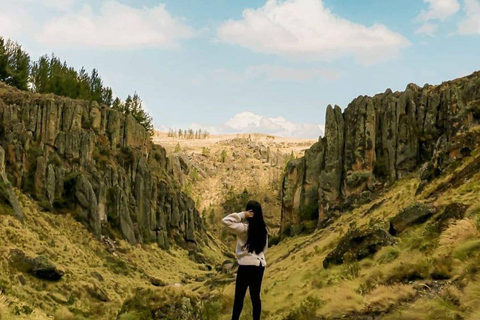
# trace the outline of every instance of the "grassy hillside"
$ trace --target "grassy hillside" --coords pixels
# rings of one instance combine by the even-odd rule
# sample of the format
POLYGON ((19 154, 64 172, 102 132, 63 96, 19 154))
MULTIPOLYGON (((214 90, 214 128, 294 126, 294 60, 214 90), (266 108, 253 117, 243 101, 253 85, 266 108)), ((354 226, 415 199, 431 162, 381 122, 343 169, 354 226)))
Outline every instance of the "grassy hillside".
POLYGON ((115 319, 125 299, 140 289, 157 289, 152 283, 170 288, 180 288, 187 291, 199 291, 205 281, 217 272, 208 270, 223 262, 222 247, 209 239, 199 252, 205 262, 199 263, 193 258, 189 258, 189 248, 173 248, 168 251, 160 250, 156 244, 140 245, 133 246, 123 241, 114 242, 104 239, 98 242, 83 225, 73 219, 71 215, 58 215, 40 211, 36 203, 19 192, 19 196, 25 215, 25 220, 23 224, 10 215, 5 207, 0 208, 0 278, 0 319, 53 319, 106 319, 115 319), (9 261, 10 249, 21 249, 29 256, 44 255, 66 274, 57 282, 49 282, 18 271, 9 261))
MULTIPOLYGON (((415 173, 399 181, 373 201, 339 217, 333 224, 310 235, 288 238, 270 249, 267 255, 269 265, 265 275, 263 290, 264 315, 266 319, 302 320, 309 319, 480 319, 480 313, 480 266, 480 174, 478 170, 457 188, 452 186, 438 193, 433 192, 471 163, 479 159, 478 149, 471 157, 465 159, 456 169, 434 181, 419 195, 414 195, 420 182, 415 173), (397 244, 383 248, 373 256, 359 261, 352 261, 325 269, 322 262, 329 252, 336 247, 340 239, 350 229, 367 229, 375 227, 389 230, 389 220, 401 210, 414 202, 430 204, 437 208, 436 214, 425 223, 409 228, 395 238, 397 244), (452 203, 459 203, 468 207, 464 218, 456 221, 450 221, 443 232, 438 231, 438 219, 445 206, 452 203)), ((233 284, 225 288, 224 295, 233 296, 233 284)))
MULTIPOLYGON (((480 160, 480 152, 476 150, 427 185, 420 194, 415 195, 420 182, 415 172, 386 189, 371 202, 338 216, 332 224, 309 235, 287 238, 267 251, 268 264, 263 287, 263 309, 264 319, 280 320, 333 319, 478 319, 480 315, 480 281, 478 277, 480 269, 480 173, 478 169, 467 176, 461 174, 480 160), (377 228, 388 231, 390 219, 413 203, 422 203, 436 208, 435 214, 427 221, 408 228, 394 238, 395 244, 384 247, 372 256, 359 261, 347 260, 341 265, 324 267, 324 260, 349 230, 367 230, 377 228), (464 216, 456 220, 442 220, 445 207, 454 203, 466 207, 464 216)), ((177 306, 181 313, 174 313, 171 319, 191 319, 206 320, 229 319, 233 300, 235 271, 221 270, 225 260, 225 252, 233 252, 233 247, 227 248, 212 236, 207 234, 195 251, 193 246, 176 247, 164 252, 155 244, 133 246, 123 241, 113 242, 105 238, 99 241, 69 214, 59 215, 41 211, 34 201, 17 191, 25 216, 23 224, 11 216, 7 208, 0 206, 0 255, 0 319, 116 319, 121 309, 121 320, 143 319, 144 315, 171 305, 177 306), (43 255, 66 274, 57 282, 48 282, 19 271, 11 261, 11 249, 20 249, 30 256, 43 255)), ((251 308, 247 300, 242 320, 250 319, 251 308)), ((478 133, 478 128, 471 130, 478 133)))
POLYGON ((161 144, 169 153, 181 158, 186 164, 183 169, 186 176, 185 187, 191 197, 195 200, 197 209, 204 214, 210 231, 223 240, 231 240, 222 228, 220 221, 226 212, 242 210, 249 198, 260 199, 267 223, 272 233, 278 233, 280 224, 281 201, 280 196, 281 180, 286 162, 295 157, 300 157, 304 155, 304 151, 313 144, 315 140, 279 137, 262 134, 246 134, 212 135, 205 139, 180 139, 176 137, 169 137, 166 133, 157 132, 153 139, 155 143, 161 144))

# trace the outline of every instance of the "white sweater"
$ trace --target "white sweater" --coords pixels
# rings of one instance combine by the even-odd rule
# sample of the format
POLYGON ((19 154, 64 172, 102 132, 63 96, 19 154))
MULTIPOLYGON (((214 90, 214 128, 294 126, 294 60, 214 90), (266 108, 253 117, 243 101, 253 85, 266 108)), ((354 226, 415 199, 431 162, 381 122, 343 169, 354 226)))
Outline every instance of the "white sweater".
POLYGON ((244 247, 247 241, 248 237, 248 224, 242 223, 242 219, 245 219, 245 215, 243 211, 239 213, 234 213, 230 214, 221 220, 223 223, 231 233, 236 234, 237 236, 236 252, 238 264, 241 265, 266 266, 266 261, 264 253, 267 251, 268 245, 268 235, 267 240, 264 250, 260 253, 256 254, 254 250, 252 253, 248 252, 244 247))

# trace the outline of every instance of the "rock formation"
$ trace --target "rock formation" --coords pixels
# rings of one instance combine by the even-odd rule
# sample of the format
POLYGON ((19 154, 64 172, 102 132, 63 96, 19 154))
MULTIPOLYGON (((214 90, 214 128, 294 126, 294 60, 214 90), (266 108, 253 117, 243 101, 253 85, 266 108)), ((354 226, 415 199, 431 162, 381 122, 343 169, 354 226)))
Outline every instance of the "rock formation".
MULTIPOLYGON (((393 92, 389 89, 384 93, 373 96, 361 96, 353 100, 342 113, 340 107, 327 106, 325 129, 325 135, 306 152, 304 157, 290 162, 287 166, 282 185, 282 215, 281 232, 287 235, 305 220, 318 220, 319 228, 328 223, 333 213, 341 211, 353 204, 367 202, 378 188, 390 185, 398 179, 404 177, 432 159, 446 145, 450 145, 470 127, 479 123, 480 117, 480 71, 471 75, 435 86, 426 85, 422 88, 410 83, 404 92, 393 92)), ((455 157, 455 152, 446 153, 442 152, 442 156, 455 157)), ((435 167, 442 167, 436 162, 435 167)))
POLYGON ((180 185, 170 173, 173 169, 164 149, 152 143, 144 128, 130 115, 125 115, 113 109, 93 103, 48 95, 40 95, 22 91, 0 84, 0 145, 6 153, 1 165, 11 185, 33 196, 44 209, 71 213, 98 237, 104 234, 123 237, 131 243, 157 241, 161 247, 167 248, 172 239, 180 241, 196 241, 196 233, 204 229, 204 225, 194 205, 194 201, 181 191, 180 185))

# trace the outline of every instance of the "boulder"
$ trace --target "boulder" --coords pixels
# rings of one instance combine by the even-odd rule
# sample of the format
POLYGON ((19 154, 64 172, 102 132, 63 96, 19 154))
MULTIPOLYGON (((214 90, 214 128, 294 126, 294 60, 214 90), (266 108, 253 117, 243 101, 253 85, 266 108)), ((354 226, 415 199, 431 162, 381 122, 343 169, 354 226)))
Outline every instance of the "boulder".
POLYGON ((331 264, 335 265, 342 264, 347 261, 360 260, 373 255, 381 248, 385 246, 393 245, 396 243, 393 237, 387 232, 381 229, 368 229, 364 230, 354 229, 348 231, 339 242, 336 248, 327 255, 323 262, 324 268, 328 268, 331 264))
POLYGON ((446 206, 442 213, 435 218, 435 224, 440 232, 445 230, 452 221, 463 219, 467 209, 469 207, 461 203, 454 202, 446 206))
POLYGON ((100 273, 96 272, 92 272, 91 275, 92 277, 101 282, 105 281, 104 280, 104 278, 100 273))
POLYGON ((95 285, 96 286, 90 287, 90 286, 86 288, 86 290, 92 298, 102 302, 108 302, 109 300, 109 299, 105 291, 99 287, 95 285))
POLYGON ((151 276, 150 281, 153 286, 159 287, 163 287, 167 285, 164 281, 158 278, 152 277, 151 276))
POLYGON ((57 269, 54 264, 49 261, 46 257, 40 255, 34 258, 28 256, 22 251, 18 249, 11 249, 9 256, 9 264, 16 269, 21 272, 28 273, 40 279, 51 281, 59 281, 64 274, 64 272, 57 269))
POLYGON ((390 225, 389 232, 393 235, 397 235, 403 231, 407 228, 411 226, 421 224, 425 222, 435 213, 435 209, 433 207, 426 205, 422 203, 414 203, 401 210, 395 217, 390 220, 390 225))

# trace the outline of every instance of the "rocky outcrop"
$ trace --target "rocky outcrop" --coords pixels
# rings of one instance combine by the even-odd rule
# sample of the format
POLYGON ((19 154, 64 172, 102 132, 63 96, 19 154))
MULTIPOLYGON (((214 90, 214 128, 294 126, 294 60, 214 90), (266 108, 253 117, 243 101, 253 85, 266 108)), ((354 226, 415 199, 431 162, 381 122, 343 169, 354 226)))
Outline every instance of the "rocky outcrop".
POLYGON ((403 209, 394 217, 390 221, 389 233, 393 235, 397 235, 402 232, 409 227, 415 225, 421 224, 428 220, 435 212, 434 208, 424 204, 420 203, 414 203, 403 209))
POLYGON ((19 220, 23 222, 24 215, 12 186, 8 180, 5 170, 5 153, 4 149, 0 145, 0 205, 4 204, 10 209, 15 217, 19 220))
POLYGON ((441 168, 447 164, 449 159, 461 156, 466 156, 477 141, 464 132, 480 122, 480 71, 469 76, 434 86, 426 85, 422 88, 410 83, 404 92, 393 92, 389 90, 371 97, 363 96, 354 99, 342 113, 340 107, 328 106, 326 112, 325 135, 306 152, 304 157, 290 162, 287 166, 282 185, 282 220, 281 231, 285 234, 294 225, 309 219, 318 219, 318 227, 326 225, 335 212, 344 210, 353 204, 368 202, 378 189, 391 184, 427 163, 431 162, 424 179, 431 179, 436 168, 441 168), (450 148, 451 152, 439 152, 446 147, 450 148))
POLYGON ((40 279, 51 281, 57 281, 61 279, 65 272, 57 269, 46 257, 40 255, 34 258, 28 256, 22 251, 18 249, 11 249, 9 256, 9 265, 21 272, 28 273, 40 279))
POLYGON ((123 237, 131 243, 157 241, 162 248, 167 248, 173 240, 195 242, 197 233, 205 229, 192 199, 182 192, 178 172, 174 169, 163 148, 153 144, 143 126, 136 122, 134 118, 107 107, 92 103, 49 95, 41 95, 25 92, 0 84, 0 145, 4 151, 5 175, 12 186, 32 195, 44 209, 62 212, 70 212, 99 238, 102 234, 114 237, 123 237))
POLYGON ((434 154, 430 160, 422 165, 419 171, 419 178, 422 180, 417 189, 416 193, 420 194, 429 183, 434 179, 438 177, 441 173, 451 171, 451 169, 455 169, 460 162, 467 157, 471 157, 473 150, 480 148, 480 131, 476 130, 471 130, 473 131, 461 132, 448 140, 444 137, 438 140, 436 145, 434 154))
POLYGON ((449 224, 457 220, 460 220, 464 218, 468 206, 458 202, 454 202, 447 205, 444 209, 442 213, 436 217, 435 216, 435 221, 433 225, 438 232, 442 232, 448 228, 449 224))
POLYGON ((323 263, 324 268, 327 268, 331 265, 336 265, 363 259, 373 255, 384 246, 394 245, 395 241, 389 233, 381 229, 369 229, 365 230, 353 229, 348 231, 339 242, 336 248, 330 252, 324 260, 323 263))

